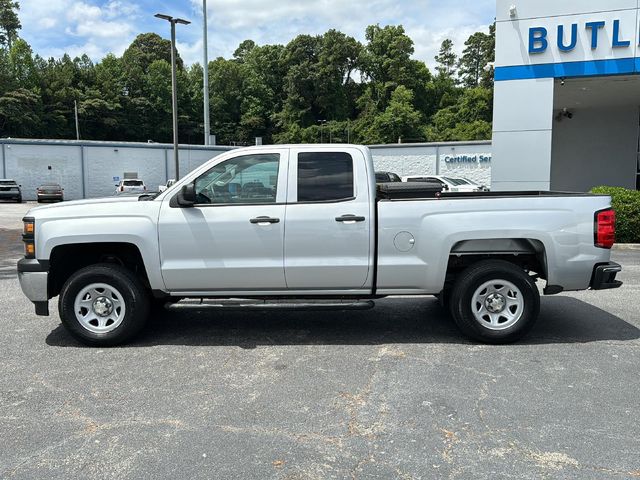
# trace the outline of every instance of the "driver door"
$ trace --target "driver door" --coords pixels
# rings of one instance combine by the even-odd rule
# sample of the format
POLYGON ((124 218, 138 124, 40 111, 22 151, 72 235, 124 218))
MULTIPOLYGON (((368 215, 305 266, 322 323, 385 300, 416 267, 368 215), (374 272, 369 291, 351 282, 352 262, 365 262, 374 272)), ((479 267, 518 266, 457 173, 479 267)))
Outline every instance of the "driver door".
POLYGON ((172 292, 214 292, 277 291, 286 289, 284 270, 284 226, 288 160, 288 149, 267 149, 254 153, 237 156, 221 161, 194 179, 197 202, 193 207, 183 208, 170 205, 170 197, 163 201, 159 221, 159 237, 161 269, 166 288, 172 292))

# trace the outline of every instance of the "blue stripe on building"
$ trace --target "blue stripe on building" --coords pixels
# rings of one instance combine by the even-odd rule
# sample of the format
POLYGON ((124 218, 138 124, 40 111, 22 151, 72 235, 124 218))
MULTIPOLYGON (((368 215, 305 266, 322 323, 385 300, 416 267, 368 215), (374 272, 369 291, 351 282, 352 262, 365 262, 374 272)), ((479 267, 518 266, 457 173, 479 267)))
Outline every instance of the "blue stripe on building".
POLYGON ((495 80, 499 81, 529 79, 544 78, 558 78, 581 77, 614 75, 640 73, 640 58, 623 58, 617 59, 556 63, 526 65, 520 66, 495 67, 495 80))

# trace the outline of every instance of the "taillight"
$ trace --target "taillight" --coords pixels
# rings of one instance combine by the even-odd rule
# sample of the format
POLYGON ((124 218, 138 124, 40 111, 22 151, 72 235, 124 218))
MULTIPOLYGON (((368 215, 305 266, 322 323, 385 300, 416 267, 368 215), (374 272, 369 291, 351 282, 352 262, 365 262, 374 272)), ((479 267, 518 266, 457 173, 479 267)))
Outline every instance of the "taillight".
POLYGON ((612 208, 596 212, 595 216, 594 233, 594 243, 596 247, 610 249, 615 242, 615 212, 612 208))
POLYGON ((120 188, 120 192, 123 192, 124 191, 124 187, 122 185, 120 188))
POLYGON ((144 187, 143 185, 143 190, 146 191, 147 190, 145 185, 144 187))

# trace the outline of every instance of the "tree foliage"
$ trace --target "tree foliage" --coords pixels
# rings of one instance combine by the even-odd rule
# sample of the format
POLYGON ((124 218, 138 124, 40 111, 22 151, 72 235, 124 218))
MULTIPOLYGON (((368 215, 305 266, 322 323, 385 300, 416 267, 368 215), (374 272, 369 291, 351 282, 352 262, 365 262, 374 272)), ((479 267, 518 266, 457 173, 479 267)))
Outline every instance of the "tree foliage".
MULTIPOLYGON (((436 58, 437 75, 432 75, 425 63, 412 58, 415 44, 402 27, 371 25, 366 30, 364 44, 334 28, 321 35, 299 35, 285 45, 259 45, 249 38, 241 43, 230 58, 217 58, 209 62, 209 90, 211 130, 221 144, 252 144, 254 137, 263 137, 264 142, 317 142, 321 141, 375 143, 435 140, 465 140, 489 138, 491 133, 492 101, 492 70, 485 67, 493 61, 494 29, 473 34, 467 41, 462 55, 458 60, 451 40, 444 41, 436 58)), ((33 53, 29 45, 19 37, 18 3, 0 0, 0 135, 16 137, 75 138, 74 105, 77 101, 81 139, 170 142, 172 137, 170 42, 153 33, 139 34, 121 56, 109 54, 95 64, 86 56, 45 59, 33 53)), ((199 63, 186 67, 178 55, 177 68, 180 142, 202 143, 203 68, 199 63)))
POLYGON ((20 7, 18 2, 9 0, 0 0, 0 45, 6 46, 10 48, 17 36, 18 31, 21 29, 21 24, 17 12, 20 7))

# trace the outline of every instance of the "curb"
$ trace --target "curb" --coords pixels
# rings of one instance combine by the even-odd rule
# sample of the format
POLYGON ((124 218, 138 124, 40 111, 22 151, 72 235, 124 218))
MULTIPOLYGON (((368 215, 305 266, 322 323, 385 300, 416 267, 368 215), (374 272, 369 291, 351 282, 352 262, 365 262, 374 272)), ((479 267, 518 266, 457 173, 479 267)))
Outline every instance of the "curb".
POLYGON ((640 250, 640 244, 634 243, 623 243, 621 244, 614 244, 613 249, 616 250, 640 250))

